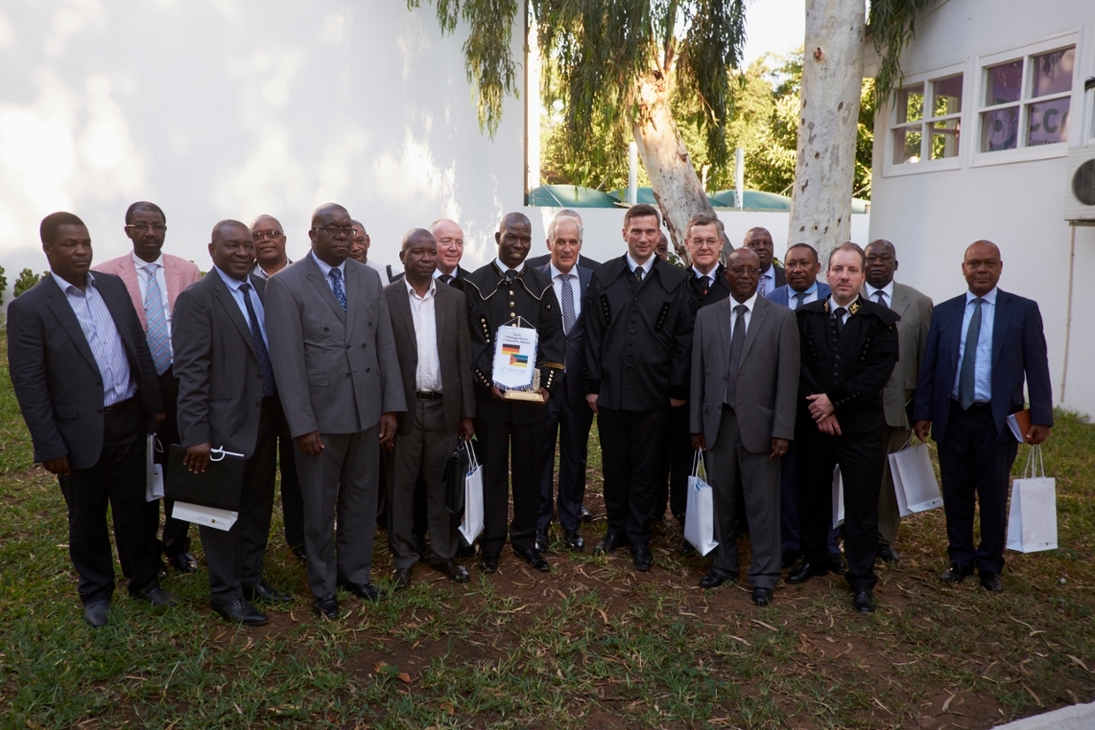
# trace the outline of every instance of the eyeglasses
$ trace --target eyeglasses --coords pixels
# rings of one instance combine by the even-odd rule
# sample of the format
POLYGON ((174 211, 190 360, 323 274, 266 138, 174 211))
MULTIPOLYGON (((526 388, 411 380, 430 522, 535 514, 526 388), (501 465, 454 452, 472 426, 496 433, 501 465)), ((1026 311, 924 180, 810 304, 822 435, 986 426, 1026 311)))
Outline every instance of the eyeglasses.
POLYGON ((713 249, 719 244, 721 239, 711 238, 706 239, 694 238, 690 241, 696 249, 706 248, 704 247, 713 249))
POLYGON ((354 229, 353 226, 340 227, 332 225, 326 226, 317 226, 313 228, 313 230, 325 232, 329 237, 336 237, 340 233, 344 234, 348 237, 352 237, 354 233, 354 229))
POLYGON ((257 229, 252 231, 252 236, 256 241, 265 238, 275 239, 280 236, 283 235, 281 231, 273 229, 265 230, 259 230, 257 229))
POLYGON ((141 223, 137 224, 129 224, 124 227, 130 229, 137 233, 142 233, 150 230, 156 233, 161 233, 165 232, 167 228, 165 224, 152 224, 141 223))
POLYGON ((760 269, 755 267, 744 267, 737 266, 729 268, 730 272, 736 275, 750 274, 751 275, 757 275, 760 273, 760 269))

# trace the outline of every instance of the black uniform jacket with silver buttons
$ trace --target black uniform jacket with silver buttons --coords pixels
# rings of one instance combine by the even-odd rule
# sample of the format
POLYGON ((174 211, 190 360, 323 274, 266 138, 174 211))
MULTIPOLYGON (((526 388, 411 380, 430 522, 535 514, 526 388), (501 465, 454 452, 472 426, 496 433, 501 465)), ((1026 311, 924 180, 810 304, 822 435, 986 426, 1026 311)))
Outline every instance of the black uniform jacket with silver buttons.
POLYGON ((689 282, 690 274, 656 257, 650 271, 639 285, 627 264, 626 255, 607 262, 595 271, 588 287, 582 309, 586 324, 586 364, 589 391, 598 395, 598 405, 605 408, 643 412, 669 407, 670 398, 687 400, 694 319, 698 305, 689 282))
POLYGON ((796 310, 801 346, 800 412, 798 417, 801 423, 810 423, 806 396, 824 392, 835 406, 835 414, 843 434, 864 432, 883 428, 884 414, 881 395, 898 359, 899 349, 896 325, 900 318, 891 309, 858 297, 848 307, 850 314, 838 338, 835 318, 831 313, 828 298, 805 305, 796 310))
POLYGON ((466 275, 464 292, 467 302, 472 344, 472 365, 477 395, 477 418, 522 422, 546 418, 547 410, 545 405, 526 402, 503 402, 492 397, 489 390, 493 383, 492 366, 498 328, 519 316, 538 332, 537 366, 540 371, 540 384, 554 398, 563 368, 565 345, 561 313, 550 277, 526 265, 516 279, 509 283, 495 261, 466 275))
POLYGON ((722 300, 728 298, 731 294, 726 274, 726 267, 720 263, 710 273, 711 280, 708 290, 704 292, 701 277, 697 276, 691 268, 687 270, 690 276, 690 283, 694 296, 698 301, 698 306, 701 308, 722 300))

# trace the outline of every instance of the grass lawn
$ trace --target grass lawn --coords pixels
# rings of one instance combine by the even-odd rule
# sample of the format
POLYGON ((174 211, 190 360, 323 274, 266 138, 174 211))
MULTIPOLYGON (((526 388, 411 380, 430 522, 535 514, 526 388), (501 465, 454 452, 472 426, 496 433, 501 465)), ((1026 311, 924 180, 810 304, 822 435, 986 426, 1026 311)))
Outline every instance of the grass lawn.
MULTIPOLYGON (((164 585, 182 598, 180 607, 160 614, 117 593, 108 627, 94 632, 84 624, 67 551, 65 506, 54 478, 33 465, 30 442, 13 396, 5 360, 0 383, 0 727, 78 727, 599 728, 983 728, 1053 708, 1095 699, 1095 427, 1063 414, 1045 449, 1046 469, 1057 478, 1060 550, 1028 556, 1008 552, 1003 595, 989 595, 974 579, 953 588, 938 579, 947 562, 941 510, 907 519, 900 532, 901 565, 880 568, 877 614, 854 615, 843 579, 831 576, 777 589, 774 605, 758 610, 743 586, 704 591, 695 586, 708 561, 678 555, 679 531, 662 530, 654 540, 656 568, 646 575, 633 570, 626 550, 610 559, 568 555, 557 541, 549 554, 551 575, 535 573, 507 551, 497 574, 457 587, 424 565, 417 568, 414 587, 375 607, 340 594, 344 617, 332 623, 312 617, 304 569, 287 551, 277 513, 266 564, 269 582, 298 596, 288 609, 267 609, 273 620, 262 629, 236 630, 210 613, 206 572, 168 577, 164 585)), ((594 445, 587 505, 603 515, 598 452, 594 445)), ((374 557, 377 583, 388 584, 388 555, 382 532, 374 557)), ((604 530, 603 519, 583 529, 590 547, 604 530)))

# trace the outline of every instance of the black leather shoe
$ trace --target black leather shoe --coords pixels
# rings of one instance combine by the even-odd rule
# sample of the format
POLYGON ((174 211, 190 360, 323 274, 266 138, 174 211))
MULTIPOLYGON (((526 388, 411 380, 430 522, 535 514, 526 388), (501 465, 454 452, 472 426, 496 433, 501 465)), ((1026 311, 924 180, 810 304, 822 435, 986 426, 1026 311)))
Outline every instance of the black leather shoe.
POLYGON ((84 606, 84 617, 86 622, 93 628, 100 628, 104 626, 108 623, 108 615, 110 602, 106 600, 100 600, 89 603, 84 606))
POLYGON ((689 557, 693 556, 697 554, 695 549, 693 545, 686 539, 682 539, 681 545, 679 549, 680 554, 685 557, 689 557))
POLYGON ((211 603, 212 610, 228 622, 248 626, 260 626, 268 623, 268 617, 244 599, 236 599, 226 604, 211 603))
POLYGON ((293 597, 288 593, 276 589, 270 586, 264 580, 257 585, 252 587, 245 587, 244 593, 245 598, 252 603, 257 602, 286 603, 292 601, 293 597))
POLYGON ((991 592, 1000 593, 1004 591, 999 575, 1000 574, 982 571, 979 573, 980 583, 983 588, 991 592))
POLYGON ((635 567, 639 570, 645 572, 650 570, 653 566, 654 561, 653 556, 648 544, 645 543, 631 544, 631 551, 635 567))
POLYGON ((702 588, 706 589, 710 589, 718 587, 722 585, 730 579, 711 570, 701 578, 698 585, 702 588))
POLYGON ((944 583, 955 584, 963 583, 964 579, 973 573, 973 567, 966 565, 952 564, 951 567, 942 574, 941 578, 944 583))
POLYGON ((604 556, 613 553, 619 544, 619 540, 615 534, 609 533, 594 547, 593 556, 604 556))
POLYGON ((304 544, 291 547, 291 551, 294 556, 301 562, 306 562, 306 552, 304 544))
POLYGON ((579 534, 578 530, 567 530, 565 533, 565 537, 564 541, 567 549, 573 552, 583 552, 585 543, 583 537, 579 534))
POLYGON ((781 555, 781 569, 785 569, 792 568, 796 563, 801 555, 801 553, 797 550, 787 549, 783 549, 781 555))
POLYGON ((437 561, 432 563, 433 568, 445 574, 452 581, 458 583, 464 583, 469 581, 470 577, 468 571, 461 565, 452 559, 441 561, 437 561))
POLYGON ((774 593, 771 588, 758 587, 754 587, 752 593, 752 600, 755 605, 763 607, 763 606, 767 606, 772 602, 774 593))
POLYGON ((815 576, 825 575, 829 573, 829 565, 820 565, 812 563, 808 560, 804 560, 801 564, 790 572, 787 577, 787 582, 791 584, 800 584, 805 582, 815 576))
POLYGON ((542 572, 550 572, 550 567, 548 561, 544 558, 536 548, 532 548, 522 551, 514 550, 514 552, 533 568, 542 572))
POLYGON ((534 546, 537 551, 541 552, 545 552, 548 550, 549 538, 546 530, 536 530, 534 546))
POLYGON ((177 599, 173 594, 157 585, 132 594, 134 598, 147 602, 155 607, 160 608, 174 607, 178 603, 177 599))
POLYGON ((386 598, 386 594, 370 582, 359 583, 355 583, 347 581, 343 581, 338 585, 357 597, 362 600, 373 602, 378 602, 386 598))
POLYGON ((582 523, 589 523, 593 521, 593 515, 583 504, 580 509, 579 516, 582 523))
POLYGON ((313 602, 313 613, 318 616, 331 620, 339 618, 339 605, 336 597, 333 596, 324 598, 316 597, 313 602))
POLYGON ((830 562, 829 571, 838 575, 842 575, 846 573, 848 569, 848 564, 843 554, 839 550, 834 552, 830 553, 830 562))
POLYGON ((456 553, 456 557, 465 558, 474 558, 476 554, 476 550, 474 545, 466 545, 462 543, 457 549, 456 553))
POLYGON ((884 544, 878 545, 877 554, 878 558, 890 565, 897 565, 900 560, 899 555, 892 545, 884 544))
POLYGON ((481 571, 488 574, 497 571, 498 568, 499 554, 495 552, 483 552, 478 565, 481 571))
POLYGON ((393 571, 393 590, 396 591, 404 590, 410 587, 411 583, 411 568, 406 568, 404 569, 397 569, 393 571))
POLYGON ((198 568, 197 560, 193 555, 187 552, 183 552, 176 555, 168 557, 169 563, 183 574, 190 574, 196 572, 198 568))
POLYGON ((872 591, 866 589, 862 589, 855 592, 853 602, 853 607, 856 612, 863 613, 870 613, 875 611, 872 591))

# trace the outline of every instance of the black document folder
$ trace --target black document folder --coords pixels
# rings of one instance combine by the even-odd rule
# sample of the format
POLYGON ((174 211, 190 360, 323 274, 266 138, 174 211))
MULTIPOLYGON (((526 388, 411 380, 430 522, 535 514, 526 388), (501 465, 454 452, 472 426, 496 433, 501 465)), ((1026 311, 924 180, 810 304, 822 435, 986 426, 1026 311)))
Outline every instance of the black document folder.
POLYGON ((245 459, 240 456, 213 450, 208 470, 200 474, 193 473, 183 464, 186 448, 173 443, 169 448, 167 475, 164 486, 166 499, 232 511, 239 510, 245 459))

